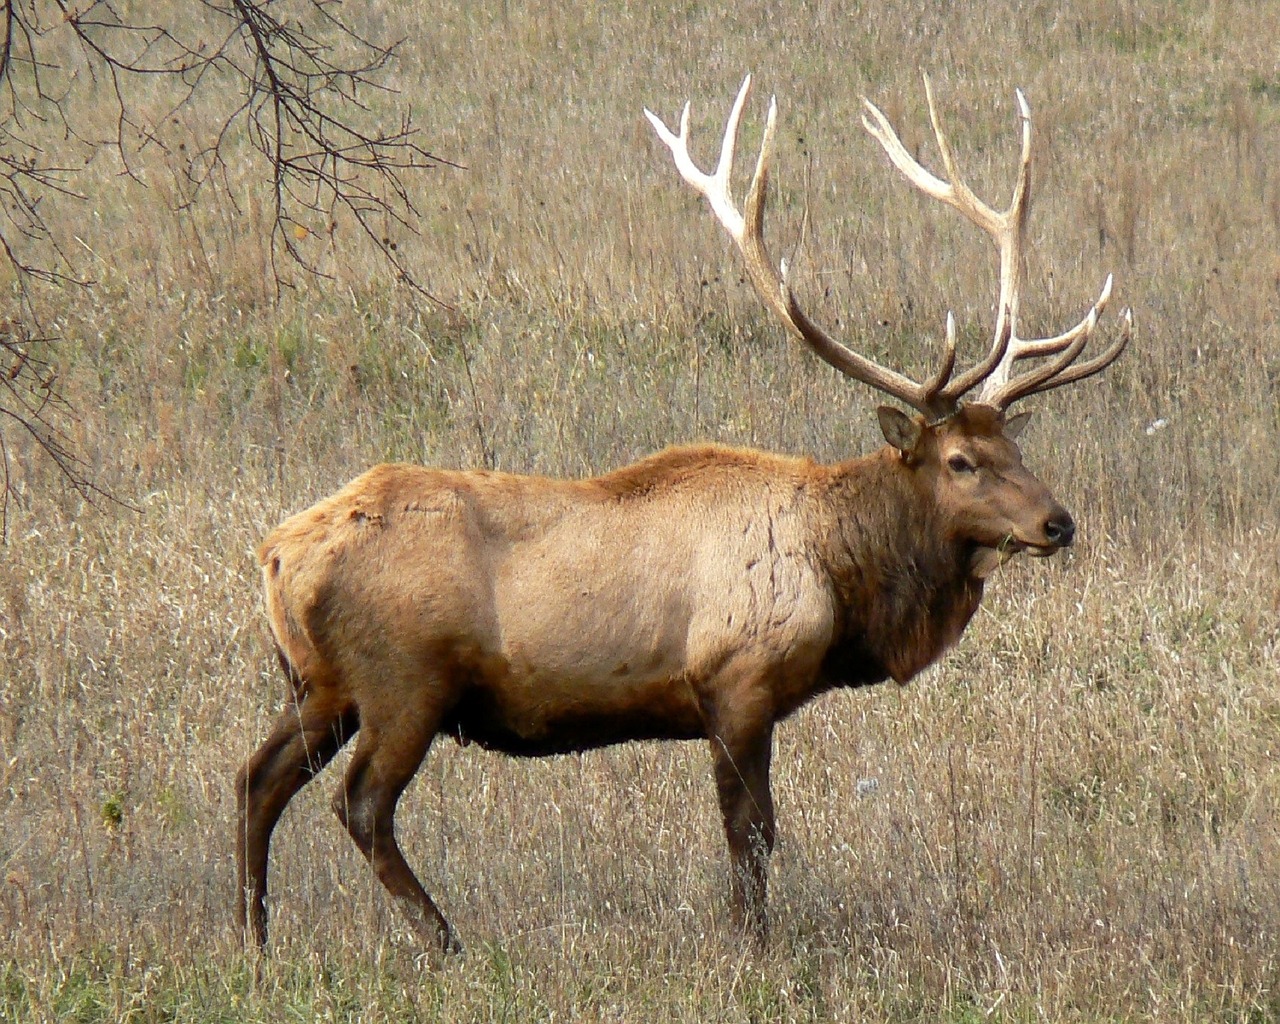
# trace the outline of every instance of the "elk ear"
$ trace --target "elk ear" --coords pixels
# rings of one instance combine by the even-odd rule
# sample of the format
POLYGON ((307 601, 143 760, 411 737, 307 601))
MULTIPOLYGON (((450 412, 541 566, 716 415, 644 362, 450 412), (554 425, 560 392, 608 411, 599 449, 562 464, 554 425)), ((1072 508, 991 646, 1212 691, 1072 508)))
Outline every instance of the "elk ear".
POLYGON ((910 456, 915 450, 920 438, 923 427, 918 420, 894 407, 881 405, 877 410, 881 430, 886 441, 905 456, 910 456))
POLYGON ((1016 440, 1024 430, 1031 416, 1031 411, 1018 413, 1006 419, 1003 428, 1003 433, 1006 438, 1010 440, 1016 440))

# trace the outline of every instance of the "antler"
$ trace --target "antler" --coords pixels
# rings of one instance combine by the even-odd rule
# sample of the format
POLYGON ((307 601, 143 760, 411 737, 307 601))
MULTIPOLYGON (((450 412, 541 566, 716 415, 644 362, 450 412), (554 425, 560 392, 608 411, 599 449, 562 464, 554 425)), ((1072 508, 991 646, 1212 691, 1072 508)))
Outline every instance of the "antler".
POLYGON ((1075 363, 1086 347, 1111 296, 1112 278, 1108 276, 1098 299, 1077 326, 1052 338, 1022 339, 1016 333, 1022 269, 1022 253, 1030 192, 1031 133, 1030 110, 1020 89, 1017 93, 1022 129, 1021 160, 1010 208, 998 212, 981 201, 960 177, 938 115, 928 77, 924 83, 935 136, 949 181, 939 179, 912 157, 883 113, 866 99, 863 123, 901 172, 924 193, 952 206, 992 237, 999 256, 1000 283, 995 331, 991 347, 983 359, 953 379, 956 355, 954 318, 948 313, 944 355, 938 370, 926 381, 918 382, 856 353, 826 333, 803 312, 788 284, 785 261, 776 270, 763 239, 763 221, 777 112, 776 97, 771 100, 763 140, 743 212, 738 211, 729 188, 740 119, 752 81, 747 74, 731 108, 715 172, 708 174, 699 169, 688 152, 690 104, 683 108, 678 135, 647 108, 644 113, 672 154, 681 176, 708 200, 716 217, 738 246, 754 288, 792 333, 837 370, 906 403, 933 420, 952 414, 967 393, 982 384, 977 401, 1004 410, 1021 398, 1077 381, 1102 371, 1122 353, 1132 336, 1132 314, 1126 310, 1121 335, 1109 348, 1080 364, 1075 363), (1011 379, 1012 364, 1022 359, 1054 356, 1029 372, 1011 379))
POLYGON ((940 368, 928 381, 920 383, 856 353, 826 333, 803 313, 786 280, 786 264, 775 269, 763 239, 763 221, 777 110, 776 97, 771 100, 762 145, 746 199, 745 213, 738 212, 729 188, 740 118, 751 84, 751 75, 746 75, 729 115, 716 169, 710 175, 698 169, 688 150, 690 104, 682 110, 678 136, 647 108, 644 112, 661 140, 669 147, 681 176, 708 200, 716 217, 738 245, 754 288, 792 333, 829 364, 847 376, 867 384, 911 406, 933 420, 955 412, 956 397, 947 386, 955 364, 955 336, 953 319, 948 317, 946 351, 940 368))
POLYGON ((1020 89, 1016 93, 1022 128, 1021 161, 1009 209, 997 212, 982 202, 960 177, 936 108, 928 76, 924 80, 931 123, 949 182, 938 179, 911 156, 884 114, 865 98, 863 124, 882 147, 895 166, 922 192, 951 206, 992 237, 999 256, 999 291, 994 339, 987 357, 944 388, 942 394, 957 399, 980 383, 984 385, 976 401, 1003 410, 1021 398, 1088 377, 1105 369, 1122 353, 1132 336, 1132 312, 1125 310, 1123 332, 1108 348, 1085 362, 1073 365, 1088 343, 1112 293, 1112 277, 1108 274, 1100 295, 1084 318, 1070 330, 1051 338, 1021 339, 1017 334, 1023 252, 1030 192, 1031 128, 1030 109, 1020 89), (1056 357, 1011 380, 1012 365, 1018 360, 1049 356, 1056 357))

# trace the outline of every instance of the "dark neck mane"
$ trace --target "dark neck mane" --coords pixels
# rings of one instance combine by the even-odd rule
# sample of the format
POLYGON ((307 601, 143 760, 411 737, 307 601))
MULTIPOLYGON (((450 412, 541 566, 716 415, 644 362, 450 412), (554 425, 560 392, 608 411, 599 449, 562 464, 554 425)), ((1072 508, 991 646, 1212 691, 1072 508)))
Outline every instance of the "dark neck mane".
POLYGON ((903 684, 936 660, 960 636, 982 598, 982 581, 971 574, 972 551, 945 534, 930 497, 919 493, 911 472, 888 449, 835 468, 831 490, 833 583, 838 605, 838 636, 823 666, 831 684, 858 685, 891 678, 903 684))

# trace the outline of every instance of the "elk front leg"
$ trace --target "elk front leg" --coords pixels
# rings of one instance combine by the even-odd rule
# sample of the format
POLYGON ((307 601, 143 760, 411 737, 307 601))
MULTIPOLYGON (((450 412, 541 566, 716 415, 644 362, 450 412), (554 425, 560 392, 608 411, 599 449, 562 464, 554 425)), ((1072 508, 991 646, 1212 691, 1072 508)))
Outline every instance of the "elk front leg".
POLYGON ((775 843, 775 820, 769 780, 773 722, 767 720, 762 723, 744 724, 736 729, 724 721, 712 735, 711 742, 717 788, 731 860, 733 905, 737 921, 763 944, 769 930, 766 901, 768 860, 775 843))

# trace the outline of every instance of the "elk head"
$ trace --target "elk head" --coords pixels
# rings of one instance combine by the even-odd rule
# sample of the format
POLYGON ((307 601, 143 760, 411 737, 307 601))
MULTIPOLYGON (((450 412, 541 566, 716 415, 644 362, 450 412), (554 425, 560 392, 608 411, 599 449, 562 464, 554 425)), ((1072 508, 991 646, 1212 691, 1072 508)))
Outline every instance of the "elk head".
POLYGON ((912 472, 915 484, 924 494, 924 502, 938 510, 937 520, 950 533, 950 538, 970 550, 970 575, 984 579, 1007 558, 1023 551, 1037 557, 1045 557, 1072 543, 1076 527, 1070 514, 1055 500, 1047 487, 1023 465, 1016 439, 1029 419, 1029 412, 1008 416, 990 406, 974 403, 961 406, 954 414, 932 425, 889 406, 879 407, 879 419, 885 438, 912 472))
POLYGON ((878 412, 885 439, 915 473, 918 487, 932 492, 943 523, 975 547, 974 573, 982 577, 1008 553, 1047 555, 1071 543, 1076 529, 1070 516, 1032 473, 1023 467, 1016 441, 1028 414, 1007 415, 1015 401, 1100 373, 1124 351, 1133 330, 1128 310, 1119 338, 1089 359, 1079 361, 1111 296, 1112 280, 1108 275, 1097 299, 1076 326, 1054 337, 1023 339, 1017 332, 1023 250, 1030 193, 1031 125, 1029 106, 1018 90, 1022 156, 1009 208, 998 212, 977 197, 959 175, 926 78, 925 86, 932 125, 948 181, 938 178, 912 157, 883 113, 865 98, 863 124, 909 181, 926 194, 952 207, 990 236, 998 253, 999 289, 995 330, 987 354, 958 374, 954 318, 948 313, 943 356, 934 374, 919 382, 854 352, 807 317, 787 282, 787 264, 774 265, 764 244, 763 221, 776 126, 777 98, 771 101, 760 153, 742 212, 733 202, 730 180, 740 118, 752 81, 747 75, 732 107, 715 172, 701 172, 689 154, 689 104, 685 104, 677 134, 649 110, 644 111, 686 181, 707 199, 718 220, 736 243, 756 292, 793 335, 842 374, 869 385, 915 410, 914 416, 885 405, 878 412), (1014 363, 1030 360, 1028 371, 1013 375, 1014 363))

